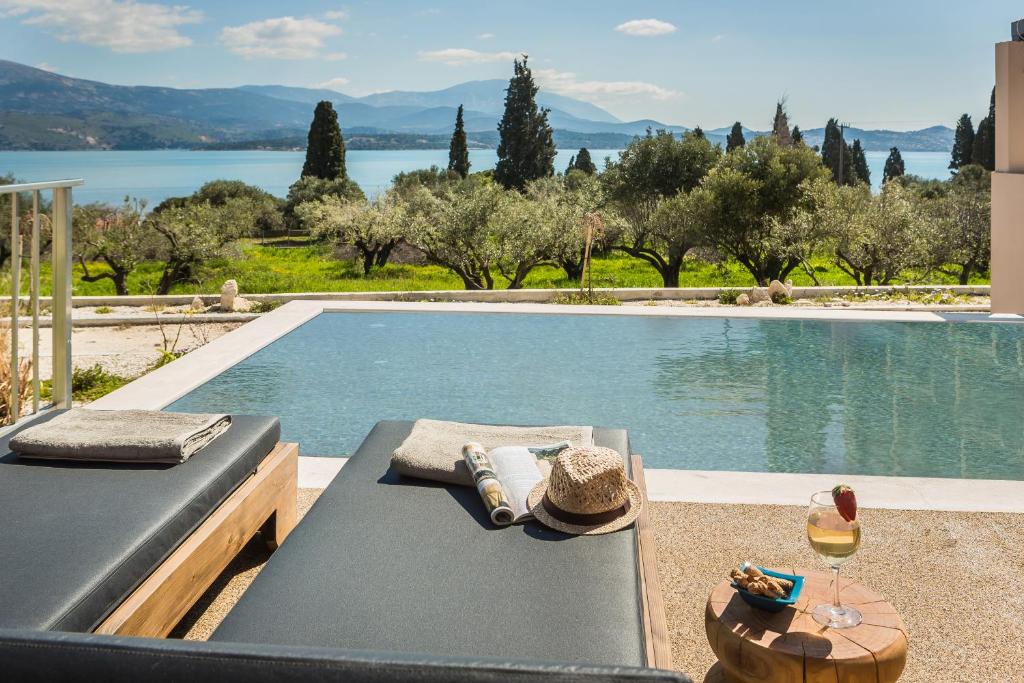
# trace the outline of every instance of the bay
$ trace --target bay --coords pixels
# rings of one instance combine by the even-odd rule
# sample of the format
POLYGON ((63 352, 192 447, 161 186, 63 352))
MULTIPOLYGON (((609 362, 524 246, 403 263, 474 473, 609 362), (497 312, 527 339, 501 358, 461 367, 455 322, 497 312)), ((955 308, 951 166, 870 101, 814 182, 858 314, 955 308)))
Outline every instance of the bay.
MULTIPOLYGON (((206 182, 217 179, 238 179, 283 197, 289 186, 299 177, 305 152, 152 150, 148 151, 74 151, 60 152, 10 151, 0 152, 0 175, 11 173, 24 182, 83 177, 86 186, 74 190, 75 203, 103 202, 118 203, 127 196, 146 200, 150 208, 168 197, 188 195, 206 182)), ((348 174, 372 197, 388 185, 398 172, 447 165, 447 150, 352 150, 347 152, 348 174)), ((906 172, 928 178, 947 178, 949 155, 944 152, 903 152, 906 172)), ((497 159, 495 150, 470 150, 472 170, 492 169, 497 159)), ((887 152, 866 152, 874 188, 880 184, 887 152)), ((576 150, 559 150, 555 163, 556 170, 563 171, 576 150)), ((591 150, 594 161, 601 168, 606 156, 617 157, 618 150, 591 150)))

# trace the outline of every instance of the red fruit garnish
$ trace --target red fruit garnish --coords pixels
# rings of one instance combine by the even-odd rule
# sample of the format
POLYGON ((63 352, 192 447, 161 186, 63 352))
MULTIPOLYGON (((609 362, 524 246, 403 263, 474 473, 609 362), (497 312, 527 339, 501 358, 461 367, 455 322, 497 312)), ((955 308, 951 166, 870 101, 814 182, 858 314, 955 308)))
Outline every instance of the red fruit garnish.
POLYGON ((834 503, 840 515, 845 521, 850 522, 855 521, 857 512, 857 501, 853 489, 845 485, 839 485, 833 488, 832 493, 834 503))

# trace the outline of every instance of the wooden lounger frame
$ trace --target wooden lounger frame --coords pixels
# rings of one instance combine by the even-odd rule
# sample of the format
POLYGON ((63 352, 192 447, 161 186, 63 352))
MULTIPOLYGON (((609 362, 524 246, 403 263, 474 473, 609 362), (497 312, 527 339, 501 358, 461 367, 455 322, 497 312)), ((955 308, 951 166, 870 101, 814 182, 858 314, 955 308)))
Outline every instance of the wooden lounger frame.
POLYGON ((275 549, 296 525, 298 444, 280 442, 250 476, 119 606, 95 629, 95 633, 165 638, 254 535, 261 530, 270 549, 275 549))
POLYGON ((633 454, 630 458, 631 470, 634 481, 640 489, 645 505, 635 524, 638 538, 638 554, 643 611, 647 665, 658 669, 672 669, 672 656, 665 609, 657 567, 654 532, 651 526, 648 500, 641 455, 633 454))

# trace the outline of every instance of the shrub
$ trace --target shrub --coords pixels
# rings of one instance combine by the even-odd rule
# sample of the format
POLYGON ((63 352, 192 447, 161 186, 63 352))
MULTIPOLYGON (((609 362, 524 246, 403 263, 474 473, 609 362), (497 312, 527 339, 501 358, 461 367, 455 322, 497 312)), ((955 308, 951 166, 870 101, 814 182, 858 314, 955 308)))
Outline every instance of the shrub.
POLYGON ((744 290, 736 289, 719 289, 718 299, 719 303, 725 305, 734 305, 738 296, 745 291, 744 290))

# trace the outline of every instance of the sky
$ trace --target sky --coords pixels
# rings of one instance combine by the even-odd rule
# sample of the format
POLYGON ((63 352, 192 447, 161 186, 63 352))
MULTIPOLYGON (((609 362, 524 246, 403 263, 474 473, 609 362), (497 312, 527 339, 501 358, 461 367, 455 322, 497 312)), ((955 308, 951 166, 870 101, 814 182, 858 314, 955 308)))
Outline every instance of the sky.
POLYGON ((1008 39, 1010 21, 1024 16, 1024 5, 1006 0, 966 3, 941 0, 861 0, 857 3, 672 0, 522 0, 507 2, 447 0, 359 2, 193 0, 189 5, 142 0, 0 0, 0 57, 76 77, 118 84, 197 88, 263 84, 326 87, 356 96, 387 90, 435 90, 470 80, 509 77, 515 55, 527 54, 540 87, 598 104, 625 121, 651 117, 664 123, 717 128, 739 120, 752 129, 769 128, 776 100, 785 96, 791 121, 806 129, 820 127, 833 115, 857 127, 911 130, 941 123, 952 127, 961 113, 969 112, 976 121, 986 114, 993 77, 993 43, 1008 39))

